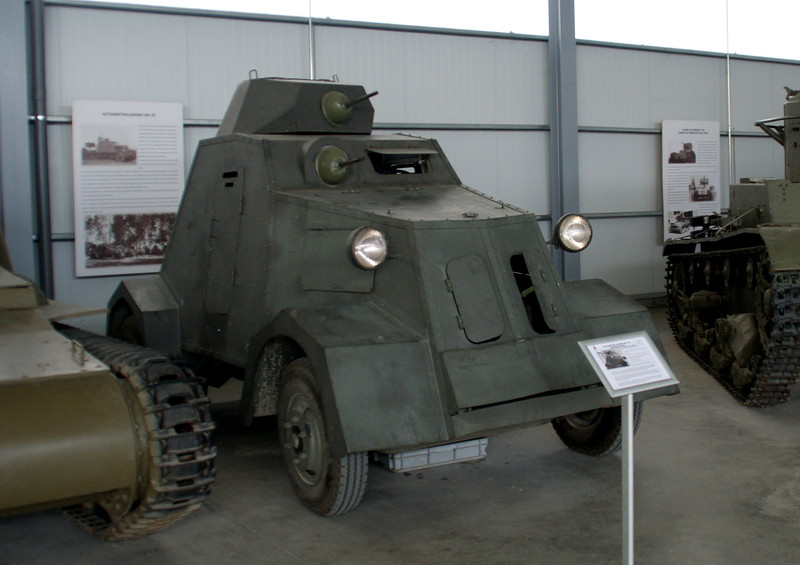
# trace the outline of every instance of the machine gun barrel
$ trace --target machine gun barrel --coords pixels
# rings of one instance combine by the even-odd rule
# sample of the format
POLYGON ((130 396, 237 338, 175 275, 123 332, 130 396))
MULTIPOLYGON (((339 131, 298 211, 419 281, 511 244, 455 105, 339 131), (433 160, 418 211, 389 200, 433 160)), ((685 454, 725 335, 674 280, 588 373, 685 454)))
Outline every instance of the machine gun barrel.
POLYGON ((373 91, 373 92, 360 96, 344 104, 344 108, 349 108, 355 105, 379 94, 379 91, 373 91))

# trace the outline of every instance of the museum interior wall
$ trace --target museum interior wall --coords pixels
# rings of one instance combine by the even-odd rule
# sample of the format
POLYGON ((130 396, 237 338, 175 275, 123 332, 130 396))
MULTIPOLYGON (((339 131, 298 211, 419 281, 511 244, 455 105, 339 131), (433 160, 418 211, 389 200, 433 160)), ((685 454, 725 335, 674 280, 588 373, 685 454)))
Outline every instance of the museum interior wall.
MULTIPOLYGON (((213 136, 235 86, 255 70, 260 77, 309 77, 308 23, 299 18, 247 18, 179 11, 114 10, 77 3, 46 3, 45 18, 47 102, 55 288, 56 299, 101 306, 119 282, 117 277, 75 278, 73 265, 71 107, 75 99, 181 102, 184 111, 185 161, 188 171, 198 140, 213 136)), ((377 130, 438 138, 464 184, 539 214, 543 231, 549 233, 547 43, 544 37, 446 31, 325 21, 314 26, 314 66, 316 78, 333 78, 381 92, 373 101, 377 130)), ((725 56, 716 54, 579 42, 577 67, 580 182, 580 212, 592 217, 596 239, 581 257, 582 278, 603 278, 630 295, 655 295, 663 292, 660 125, 662 120, 716 120, 727 135, 728 120, 725 56)), ((731 64, 734 176, 783 176, 781 147, 756 131, 753 121, 778 114, 783 102, 783 85, 800 87, 800 61, 732 57, 731 64)), ((29 186, 2 178, 3 225, 33 226, 12 221, 27 201, 33 207, 29 186)), ((21 258, 34 250, 25 236, 10 238, 12 255, 27 276, 30 262, 21 258)), ((724 134, 721 147, 722 186, 728 185, 728 140, 724 134)), ((4 150, 2 168, 30 166, 4 150)), ((14 95, 6 83, 0 89, 0 103, 14 95)), ((3 33, 14 22, 0 24, 3 33)))

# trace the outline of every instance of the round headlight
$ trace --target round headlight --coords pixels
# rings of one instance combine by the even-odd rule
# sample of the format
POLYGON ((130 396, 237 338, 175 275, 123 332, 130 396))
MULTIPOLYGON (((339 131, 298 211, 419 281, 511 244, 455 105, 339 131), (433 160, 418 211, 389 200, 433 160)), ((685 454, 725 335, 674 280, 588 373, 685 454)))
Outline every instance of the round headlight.
POLYGON ((562 217, 557 223, 552 240, 558 246, 568 252, 577 252, 581 251, 587 247, 591 241, 592 237, 592 229, 588 220, 583 216, 576 214, 569 214, 562 217))
POLYGON ((361 268, 369 270, 377 268, 385 261, 388 251, 387 241, 383 233, 375 228, 365 227, 356 231, 352 237, 350 245, 351 256, 356 265, 361 268))

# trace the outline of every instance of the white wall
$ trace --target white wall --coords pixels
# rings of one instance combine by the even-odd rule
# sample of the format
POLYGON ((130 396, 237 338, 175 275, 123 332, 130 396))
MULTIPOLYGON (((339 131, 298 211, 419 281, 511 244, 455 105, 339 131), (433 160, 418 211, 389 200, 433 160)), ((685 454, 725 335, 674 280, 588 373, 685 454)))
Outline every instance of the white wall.
MULTIPOLYGON (((337 25, 315 25, 315 75, 360 84, 381 94, 373 100, 376 124, 439 140, 464 183, 542 215, 549 214, 547 43, 542 38, 481 34, 428 33, 410 28, 337 25)), ((122 11, 60 3, 46 6, 47 113, 56 123, 69 121, 73 99, 98 99, 181 102, 186 120, 220 120, 235 86, 257 68, 259 76, 305 77, 309 76, 307 23, 291 17, 253 20, 201 16, 195 13, 122 11)), ((578 46, 580 209, 583 213, 651 212, 661 210, 659 127, 663 119, 719 120, 723 132, 727 126, 725 59, 717 56, 583 43, 578 46)), ((655 217, 595 219, 595 242, 581 257, 583 278, 604 278, 628 294, 659 293, 663 286, 663 262, 660 256, 660 219, 655 217)), ((752 121, 781 113, 784 84, 800 88, 800 62, 734 59, 732 76, 734 131, 755 132, 752 121)), ((55 234, 72 234, 71 132, 68 122, 49 125, 53 229, 55 234)), ((72 242, 55 241, 56 299, 102 306, 118 282, 116 278, 75 279, 72 264, 72 242)), ((737 176, 783 176, 781 148, 767 138, 743 137, 735 139, 735 163, 737 176)), ((7 226, 16 214, 32 214, 28 185, 2 180, 3 221, 7 226)), ((215 127, 185 128, 186 163, 188 168, 198 139, 214 135, 215 127)), ((32 265, 24 235, 12 241, 11 252, 19 264, 32 265)), ((723 184, 727 184, 727 143, 723 141, 723 184)), ((0 85, 0 104, 9 99, 9 85, 0 85)), ((3 37, 13 24, 0 22, 3 37)), ((4 152, 2 170, 12 166, 4 152)))

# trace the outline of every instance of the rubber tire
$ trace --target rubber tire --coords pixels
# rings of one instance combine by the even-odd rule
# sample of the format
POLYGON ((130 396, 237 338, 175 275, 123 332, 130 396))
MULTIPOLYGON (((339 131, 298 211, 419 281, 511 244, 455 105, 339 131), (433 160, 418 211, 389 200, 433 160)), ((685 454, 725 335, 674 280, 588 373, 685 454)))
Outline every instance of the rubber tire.
POLYGON ((122 341, 136 345, 142 346, 146 346, 143 328, 135 315, 127 304, 123 304, 114 307, 109 317, 109 336, 122 341))
POLYGON ((318 386, 312 367, 307 358, 303 357, 292 362, 283 370, 278 403, 278 419, 279 439, 287 472, 294 491, 303 503, 319 515, 328 516, 343 514, 353 509, 360 503, 366 488, 368 469, 368 456, 367 452, 351 453, 336 458, 331 455, 325 417, 318 386))
MULTIPOLYGON (((579 453, 594 456, 603 456, 612 454, 620 450, 622 446, 622 414, 620 406, 592 410, 554 419, 551 423, 562 442, 570 449, 579 453)), ((638 429, 641 421, 643 410, 643 402, 635 402, 634 407, 634 434, 638 429)))

